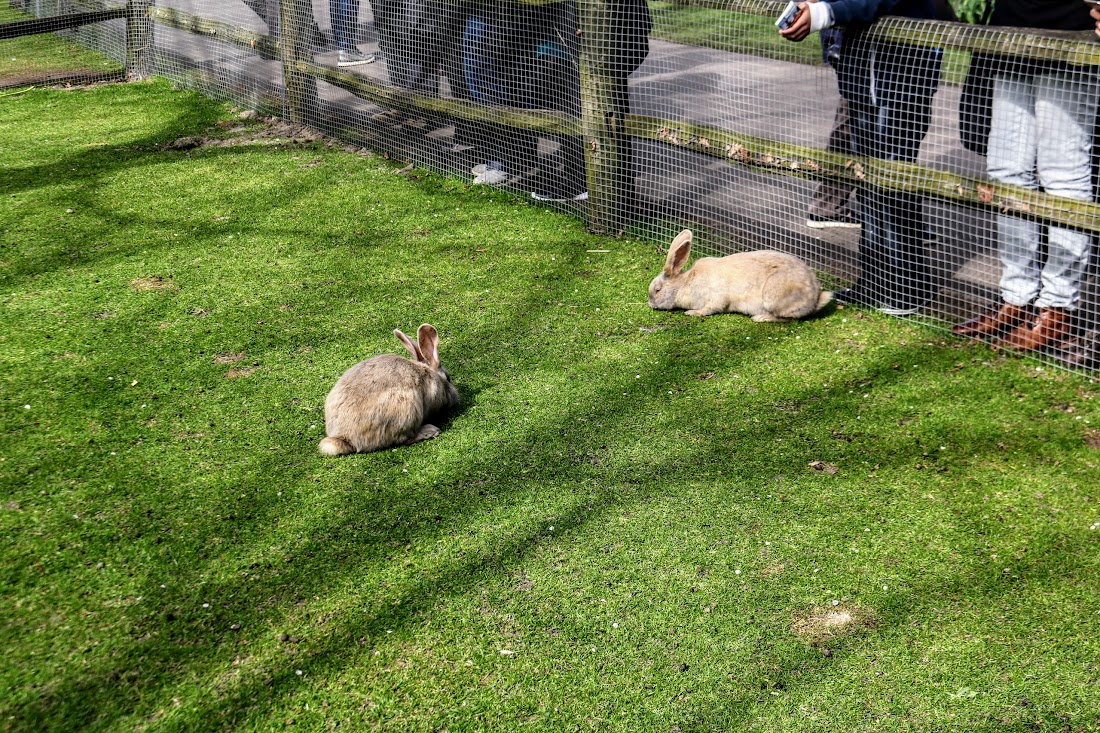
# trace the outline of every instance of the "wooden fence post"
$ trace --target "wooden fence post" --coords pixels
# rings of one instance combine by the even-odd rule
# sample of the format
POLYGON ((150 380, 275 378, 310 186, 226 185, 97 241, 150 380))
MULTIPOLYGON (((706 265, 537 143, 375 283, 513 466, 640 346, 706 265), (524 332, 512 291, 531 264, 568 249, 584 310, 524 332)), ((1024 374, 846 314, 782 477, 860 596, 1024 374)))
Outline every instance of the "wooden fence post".
POLYGON ((613 49, 618 47, 613 34, 623 32, 612 24, 613 0, 578 0, 578 17, 581 36, 580 78, 582 105, 582 122, 589 196, 588 211, 588 229, 594 233, 614 235, 622 231, 635 205, 630 137, 626 133, 626 116, 629 111, 626 77, 614 71, 619 60, 612 57, 613 49))
POLYGON ((280 45, 286 95, 287 115, 290 121, 297 123, 308 123, 317 112, 319 102, 316 81, 313 77, 299 70, 297 64, 301 62, 312 63, 314 36, 313 32, 314 24, 311 0, 279 0, 280 12, 280 45))
POLYGON ((126 28, 126 59, 125 64, 127 78, 132 81, 143 80, 149 78, 153 45, 153 23, 149 13, 152 0, 129 0, 127 5, 126 28))

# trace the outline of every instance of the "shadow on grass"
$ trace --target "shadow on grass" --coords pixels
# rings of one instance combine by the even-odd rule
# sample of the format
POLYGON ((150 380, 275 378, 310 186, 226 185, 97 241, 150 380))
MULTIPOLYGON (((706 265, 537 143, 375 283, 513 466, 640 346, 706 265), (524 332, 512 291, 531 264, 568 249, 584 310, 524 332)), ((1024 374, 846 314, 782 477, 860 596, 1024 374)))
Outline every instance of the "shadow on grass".
MULTIPOLYGON (((584 458, 606 449, 637 448, 678 438, 660 434, 661 417, 676 421, 676 408, 658 401, 666 384, 691 382, 715 364, 714 354, 685 355, 701 322, 665 314, 666 334, 622 337, 645 343, 646 365, 631 367, 552 343, 563 316, 531 282, 518 297, 473 328, 474 316, 451 315, 453 334, 444 332, 443 362, 466 364, 478 377, 454 376, 464 399, 440 438, 410 448, 334 461, 315 455, 316 436, 279 425, 237 447, 240 463, 231 463, 215 440, 195 457, 216 475, 172 475, 173 466, 141 468, 141 478, 172 485, 179 499, 163 508, 133 485, 104 489, 133 502, 133 518, 100 533, 117 532, 141 565, 127 568, 148 577, 148 600, 121 615, 127 635, 103 651, 85 650, 83 661, 40 688, 21 688, 7 707, 18 728, 45 730, 110 730, 141 721, 191 730, 231 728, 256 719, 257 709, 293 692, 298 679, 294 659, 271 645, 277 631, 297 636, 312 679, 339 675, 356 664, 361 645, 414 635, 444 600, 471 597, 490 580, 514 576, 540 549, 604 526, 622 509, 665 497, 675 486, 708 477, 716 465, 731 469, 722 481, 746 491, 768 485, 777 474, 796 475, 806 471, 805 454, 778 460, 772 448, 777 436, 799 436, 813 444, 841 424, 854 425, 861 407, 845 395, 850 386, 873 382, 879 391, 913 381, 942 379, 937 363, 902 371, 894 366, 913 361, 911 348, 879 349, 828 389, 813 381, 783 397, 801 409, 778 410, 766 395, 744 398, 757 404, 759 424, 734 447, 718 440, 686 442, 673 453, 654 448, 643 461, 612 458, 598 465, 584 458), (553 366, 574 371, 573 400, 559 408, 506 414, 490 399, 498 388, 541 383, 549 369, 519 357, 490 375, 508 344, 529 340, 546 323, 553 366), (554 506, 558 529, 551 534, 540 520, 489 530, 479 524, 485 513, 521 504, 529 491, 553 492, 568 486, 589 487, 554 506), (397 570, 396 547, 427 547, 460 531, 483 535, 474 550, 422 569, 397 570), (288 518, 286 502, 270 502, 272 486, 307 486, 323 475, 338 488, 288 518), (490 424, 483 414, 510 425, 525 418, 524 429, 469 437, 468 423, 490 424), (373 571, 389 567, 400 576, 397 583, 351 593, 373 571), (304 605, 325 609, 338 605, 326 623, 312 623, 304 605), (405 462, 423 465, 424 478, 400 479, 405 462), (848 407, 827 413, 811 407, 825 396, 848 407), (550 467, 549 443, 571 453, 550 467), (209 522, 185 522, 169 514, 189 510, 209 522), (475 447, 462 453, 448 447, 452 439, 475 447), (159 593, 153 584, 169 576, 173 586, 159 593), (653 385, 640 401, 636 384, 653 385), (260 442, 282 446, 265 453, 260 442), (604 425, 598 433, 579 426, 604 425), (260 582, 240 575, 260 573, 260 582)), ((950 442, 967 446, 977 456, 996 456, 1003 434, 975 434, 962 419, 948 426, 923 428, 908 450, 864 440, 851 451, 884 469, 906 467, 924 458, 921 443, 950 442)), ((970 592, 974 577, 962 575, 915 584, 878 616, 881 627, 898 629, 931 615, 938 595, 970 592)), ((27 191, 34 179, 88 166, 99 170, 71 180, 92 189, 97 178, 165 155, 139 152, 114 168, 90 151, 3 184, 27 191)), ((707 728, 715 720, 745 723, 760 702, 761 690, 734 679, 725 708, 701 710, 680 729, 707 728)), ((791 666, 777 658, 778 679, 787 691, 818 683, 830 664, 808 649, 798 664, 815 672, 795 677, 791 666)), ((721 359, 722 369, 734 370, 763 359, 771 344, 757 337, 721 359)), ((1018 567, 1021 575, 1049 577, 1083 568, 1034 554, 1018 567)), ((552 275, 563 292, 576 282, 579 254, 550 264, 543 258, 538 275, 552 275)), ((695 414, 683 430, 712 428, 716 439, 727 416, 695 414)), ((1014 588, 995 574, 983 588, 986 597, 1002 599, 1014 588)), ((300 388, 319 404, 331 380, 300 388)), ((179 443, 150 447, 150 460, 161 451, 182 454, 179 443)), ((251 389, 247 396, 265 396, 265 386, 221 388, 221 393, 251 389)), ((986 407, 978 398, 958 406, 960 415, 986 407)), ((276 198, 289 207, 296 197, 289 184, 276 198)), ((385 236, 371 255, 385 263, 385 236)), ((829 522, 832 510, 824 506, 813 521, 829 522)), ((285 383, 266 387, 283 399, 285 383)), ((530 407, 545 407, 532 392, 530 407)), ((768 324, 753 333, 776 332, 768 324)), ((84 205, 96 205, 90 191, 84 205)))
MULTIPOLYGON (((278 507, 235 502, 233 513, 250 517, 245 523, 222 524, 189 539, 195 548, 206 548, 215 533, 229 550, 206 560, 201 550, 174 569, 162 555, 160 572, 147 567, 148 576, 174 575, 173 587, 146 612, 133 611, 129 644, 115 645, 110 656, 96 655, 25 702, 18 718, 41 730, 110 729, 140 716, 172 715, 167 702, 190 684, 211 693, 185 703, 186 727, 193 730, 232 727, 255 716, 254 708, 295 690, 297 662, 277 654, 229 675, 225 665, 234 656, 249 656, 248 644, 262 645, 277 628, 301 635, 311 677, 319 680, 346 671, 363 644, 413 635, 447 598, 474 596, 477 588, 492 578, 512 576, 540 548, 605 524, 617 510, 663 496, 670 484, 698 479, 698 468, 729 459, 726 447, 706 444, 671 455, 653 454, 645 465, 595 466, 582 460, 554 467, 555 477, 544 486, 591 485, 595 491, 554 509, 560 531, 550 533, 538 522, 497 531, 481 551, 406 575, 388 590, 340 599, 371 568, 385 566, 399 545, 429 546, 458 528, 476 528, 485 502, 498 506, 537 486, 547 436, 558 434, 580 452, 598 450, 598 444, 634 443, 639 436, 623 433, 652 415, 652 406, 612 396, 631 389, 635 377, 608 369, 603 380, 581 389, 582 402, 561 414, 532 420, 521 435, 496 445, 488 434, 469 455, 444 454, 444 443, 471 412, 485 409, 478 401, 489 384, 465 388, 464 405, 441 438, 403 451, 346 459, 338 465, 317 456, 287 464, 287 455, 250 456, 248 475, 231 478, 232 494, 275 477, 289 487, 320 471, 335 470, 344 474, 343 490, 286 530, 278 507), (356 484, 357 469, 386 473, 418 453, 438 451, 445 457, 433 467, 443 484, 420 483, 407 491, 386 491, 387 507, 356 484), (342 605, 324 627, 303 627, 302 603, 327 607, 326 598, 342 605), (606 434, 594 438, 568 429, 582 420, 606 425, 606 434), (254 583, 231 571, 274 568, 274 577, 254 583), (217 599, 209 613, 194 610, 201 599, 217 599)), ((778 434, 825 432, 835 426, 835 413, 824 424, 811 414, 769 414, 751 442, 739 446, 733 480, 759 486, 776 474, 805 471, 801 457, 784 466, 768 463, 768 443, 778 434)), ((939 578, 915 588, 879 617, 882 625, 900 628, 930 612, 929 595, 964 591, 973 578, 939 578)), ((936 379, 941 375, 924 371, 899 372, 892 367, 907 356, 905 348, 876 355, 847 375, 845 385, 874 381, 879 390, 901 380, 936 379)), ((553 315, 532 296, 489 333, 488 343, 503 343, 553 315)), ((644 368, 643 380, 693 379, 706 362, 682 359, 673 345, 644 368)), ((745 721, 763 693, 731 686, 729 704, 723 711, 699 710, 700 730, 706 720, 745 721)), ((977 454, 994 453, 1001 435, 972 435, 961 425, 956 435, 932 431, 926 441, 962 440, 977 454)), ((908 452, 871 450, 866 458, 885 467, 906 465, 920 458, 919 445, 908 452)), ((482 339, 449 338, 448 353, 477 353, 491 361, 482 339)), ((817 682, 810 673, 797 678, 780 669, 779 679, 786 691, 817 682)), ((794 396, 795 403, 810 404, 821 396, 814 385, 794 396)), ((748 364, 765 344, 760 338, 737 356, 748 364)), ((987 593, 1009 594, 1013 586, 991 583, 987 593)), ((808 665, 825 675, 828 662, 812 660, 808 665)), ((561 263, 557 273, 567 278, 569 265, 561 263)), ((506 376, 509 381, 527 376, 522 372, 506 376)))

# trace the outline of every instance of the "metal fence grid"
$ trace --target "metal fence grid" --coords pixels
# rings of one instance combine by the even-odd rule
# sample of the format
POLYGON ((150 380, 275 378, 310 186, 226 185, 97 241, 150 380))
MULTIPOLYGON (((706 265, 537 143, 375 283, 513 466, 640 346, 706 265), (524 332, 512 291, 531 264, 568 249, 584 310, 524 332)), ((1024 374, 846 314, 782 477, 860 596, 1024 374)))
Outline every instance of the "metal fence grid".
POLYGON ((529 4, 491 0, 6 0, 18 18, 55 19, 60 35, 125 65, 132 78, 154 73, 236 104, 305 124, 479 185, 497 186, 576 213, 598 232, 626 231, 667 243, 683 226, 696 230, 696 248, 716 253, 775 248, 804 258, 852 304, 921 319, 944 331, 983 313, 997 316, 963 331, 1071 369, 1100 368, 1100 294, 1090 253, 1100 225, 1095 194, 1099 44, 1092 31, 1040 32, 893 17, 792 43, 780 37, 774 23, 785 3, 772 0, 707 0, 686 5, 666 0, 591 0, 529 4), (115 12, 115 16, 62 29, 76 14, 115 12))

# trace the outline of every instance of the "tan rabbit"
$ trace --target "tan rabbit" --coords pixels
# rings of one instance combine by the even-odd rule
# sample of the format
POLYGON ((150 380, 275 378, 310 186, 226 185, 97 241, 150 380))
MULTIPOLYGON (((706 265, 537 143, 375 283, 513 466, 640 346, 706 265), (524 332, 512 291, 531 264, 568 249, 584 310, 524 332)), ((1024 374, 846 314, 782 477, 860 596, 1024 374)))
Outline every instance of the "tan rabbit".
POLYGON ((441 366, 438 354, 438 333, 432 325, 424 324, 417 330, 418 344, 399 330, 393 331, 415 360, 391 354, 380 355, 358 363, 344 373, 327 396, 324 404, 326 437, 320 441, 319 452, 331 456, 369 452, 397 445, 406 445, 436 437, 441 432, 438 427, 424 421, 431 414, 457 405, 459 397, 446 372, 441 366))
POLYGON ((765 250, 734 254, 723 257, 706 257, 698 259, 690 269, 685 269, 692 242, 692 231, 684 230, 675 239, 670 247, 662 273, 653 279, 649 287, 649 306, 661 310, 684 309, 688 315, 702 316, 730 312, 748 314, 757 322, 789 321, 807 317, 817 312, 832 300, 833 293, 822 290, 814 271, 798 258, 782 252, 765 250))

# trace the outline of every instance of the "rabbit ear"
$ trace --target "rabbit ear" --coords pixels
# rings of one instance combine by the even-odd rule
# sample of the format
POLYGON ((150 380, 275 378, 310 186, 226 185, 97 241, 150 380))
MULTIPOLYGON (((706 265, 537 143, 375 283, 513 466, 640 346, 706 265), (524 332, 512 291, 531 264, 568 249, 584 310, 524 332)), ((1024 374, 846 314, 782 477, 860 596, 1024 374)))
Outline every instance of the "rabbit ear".
POLYGON ((690 250, 692 241, 692 231, 685 229, 675 238, 669 250, 664 268, 664 274, 670 277, 674 275, 682 269, 686 262, 690 254, 690 250))
POLYGON ((398 329, 394 329, 394 335, 400 340, 401 340, 405 347, 416 361, 421 362, 425 362, 425 357, 418 344, 412 341, 408 336, 398 329))
POLYGON ((440 366, 440 362, 438 354, 438 334, 435 328, 429 324, 424 324, 419 327, 418 332, 419 348, 422 355, 421 360, 433 368, 437 370, 440 366))

